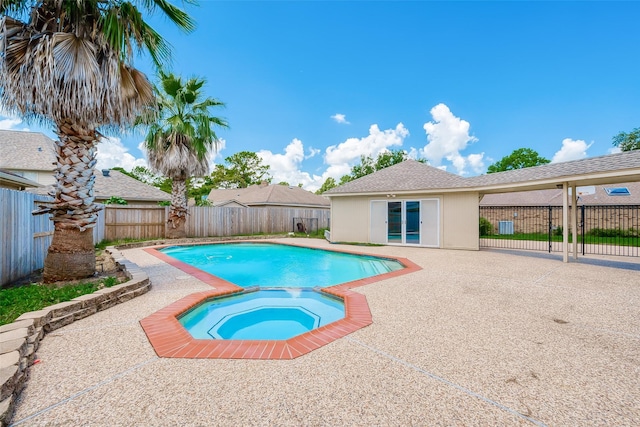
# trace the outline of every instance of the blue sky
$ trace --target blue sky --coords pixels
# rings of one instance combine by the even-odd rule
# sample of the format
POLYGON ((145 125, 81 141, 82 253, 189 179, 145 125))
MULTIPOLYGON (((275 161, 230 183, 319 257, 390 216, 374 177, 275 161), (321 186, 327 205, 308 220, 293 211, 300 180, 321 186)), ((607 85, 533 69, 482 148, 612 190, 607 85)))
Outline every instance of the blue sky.
MULTIPOLYGON (((186 9, 197 19, 198 30, 186 36, 160 19, 152 19, 153 26, 174 46, 173 72, 187 76, 203 76, 208 80, 207 93, 227 103, 226 109, 215 112, 229 121, 230 129, 217 132, 224 142, 213 164, 241 150, 255 151, 271 166, 274 182, 302 183, 306 189, 316 190, 329 175, 339 179, 363 154, 375 156, 385 149, 403 149, 453 173, 469 176, 485 172, 487 166, 518 148, 527 147, 556 162, 609 154, 613 135, 640 126, 640 58, 640 2, 398 2, 334 1, 286 2, 202 1, 200 6, 186 9)), ((127 169, 144 162, 144 153, 138 150, 141 134, 116 135, 99 146, 99 167, 123 166, 127 169)), ((0 117, 1 128, 41 130, 35 126, 0 117)), ((145 57, 134 64, 147 73, 152 71, 145 57)))

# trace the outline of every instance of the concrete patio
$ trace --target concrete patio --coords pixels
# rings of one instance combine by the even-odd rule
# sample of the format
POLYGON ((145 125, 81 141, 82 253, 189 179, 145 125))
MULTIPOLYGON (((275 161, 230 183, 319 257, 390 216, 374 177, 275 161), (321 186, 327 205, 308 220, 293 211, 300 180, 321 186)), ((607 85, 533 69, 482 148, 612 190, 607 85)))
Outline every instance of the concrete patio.
POLYGON ((636 258, 581 258, 581 262, 565 264, 544 254, 504 252, 494 250, 468 251, 398 247, 360 247, 333 245, 317 239, 281 239, 282 242, 405 257, 421 266, 423 270, 353 289, 367 297, 374 324, 293 360, 218 360, 166 359, 157 357, 138 321, 191 293, 207 290, 211 287, 139 249, 122 250, 123 255, 144 269, 152 280, 151 292, 47 334, 37 353, 40 363, 34 365, 13 417, 13 425, 36 426, 103 425, 115 426, 366 425, 517 425, 560 426, 593 425, 640 426, 640 261, 636 258))

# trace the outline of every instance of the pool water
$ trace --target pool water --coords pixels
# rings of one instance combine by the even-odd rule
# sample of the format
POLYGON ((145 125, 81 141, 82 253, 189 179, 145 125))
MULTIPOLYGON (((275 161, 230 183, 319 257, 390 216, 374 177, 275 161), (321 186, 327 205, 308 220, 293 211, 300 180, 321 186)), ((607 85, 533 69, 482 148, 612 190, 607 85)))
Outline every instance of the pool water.
POLYGON ((308 288, 332 286, 401 269, 404 267, 397 261, 370 256, 350 254, 278 244, 262 243, 228 243, 222 244, 168 247, 161 250, 165 254, 244 288, 257 286, 267 288, 308 288))
POLYGON ((187 312, 178 319, 185 329, 196 339, 274 340, 285 340, 344 318, 345 311, 343 301, 309 289, 262 289, 233 296, 215 299, 206 301, 187 312))

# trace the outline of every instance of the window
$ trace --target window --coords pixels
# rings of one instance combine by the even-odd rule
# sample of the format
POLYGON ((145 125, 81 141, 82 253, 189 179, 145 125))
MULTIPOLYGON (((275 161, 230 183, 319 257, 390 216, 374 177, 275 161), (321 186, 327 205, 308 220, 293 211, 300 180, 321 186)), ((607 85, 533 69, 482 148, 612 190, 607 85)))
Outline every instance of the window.
POLYGON ((605 188, 606 193, 610 196, 629 196, 630 192, 628 188, 626 187, 615 187, 611 188, 605 188))

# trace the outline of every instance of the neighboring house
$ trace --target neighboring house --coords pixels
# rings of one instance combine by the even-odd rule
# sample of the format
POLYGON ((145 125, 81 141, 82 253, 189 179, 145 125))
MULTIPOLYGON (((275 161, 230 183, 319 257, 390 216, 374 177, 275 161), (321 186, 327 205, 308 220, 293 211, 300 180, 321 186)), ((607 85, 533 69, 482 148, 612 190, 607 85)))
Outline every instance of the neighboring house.
MULTIPOLYGON (((559 222, 563 203, 562 190, 557 189, 484 195, 480 203, 480 215, 491 223, 495 232, 499 233, 510 234, 514 232, 530 232, 543 233, 547 232, 551 224, 559 222)), ((622 229, 637 228, 640 223, 640 181, 606 185, 596 185, 576 188, 576 192, 578 196, 577 205, 585 207, 580 216, 584 232, 588 232, 594 228, 618 228, 622 229)))
POLYGON ((208 200, 215 206, 236 207, 269 207, 292 208, 301 208, 330 209, 330 202, 327 198, 320 196, 296 186, 276 185, 269 185, 264 183, 259 185, 253 185, 246 188, 228 189, 213 189, 208 196, 208 200))
MULTIPOLYGON (((590 206, 601 205, 640 205, 640 182, 628 182, 615 184, 590 186, 577 189, 578 199, 578 205, 590 206)), ((498 194, 488 194, 484 196, 480 203, 480 207, 499 206, 562 206, 562 189, 551 189, 549 190, 541 190, 522 192, 517 192, 498 194)))
MULTIPOLYGON (((104 170, 100 171, 95 171, 94 194, 96 203, 104 203, 112 197, 118 197, 124 199, 130 205, 150 205, 157 206, 159 201, 170 201, 171 195, 157 188, 137 180, 127 175, 115 170, 104 170)), ((52 186, 28 190, 38 194, 48 194, 52 190, 52 186)))
POLYGON ((42 133, 28 132, 5 130, 0 130, 0 169, 13 173, 42 185, 51 185, 55 183, 54 173, 56 166, 56 159, 54 151, 54 142, 42 133))
MULTIPOLYGON (((54 175, 56 167, 56 160, 53 141, 42 133, 0 130, 0 168, 4 172, 25 179, 24 187, 38 187, 27 190, 34 193, 45 195, 49 193, 56 181, 54 175), (28 180, 35 181, 36 185, 25 185, 28 180)), ((95 171, 94 195, 97 203, 103 203, 112 196, 119 197, 134 205, 156 205, 160 201, 169 201, 171 196, 157 188, 141 182, 117 171, 95 171)))
POLYGON ((334 188, 324 193, 331 201, 331 227, 330 240, 334 242, 360 242, 475 250, 479 249, 479 229, 478 225, 480 200, 486 195, 521 191, 567 189, 577 186, 601 185, 618 187, 620 183, 640 181, 640 150, 559 163, 466 178, 461 177, 413 160, 408 160, 334 188))
POLYGON ((0 169, 0 188, 4 188, 21 191, 27 188, 40 187, 40 184, 8 171, 0 169))
POLYGON ((94 185, 94 194, 98 203, 103 203, 111 197, 119 197, 127 201, 129 205, 156 205, 162 201, 169 201, 171 198, 171 194, 165 192, 156 187, 146 184, 118 171, 112 170, 103 170, 101 171, 96 171, 96 179, 94 185))

